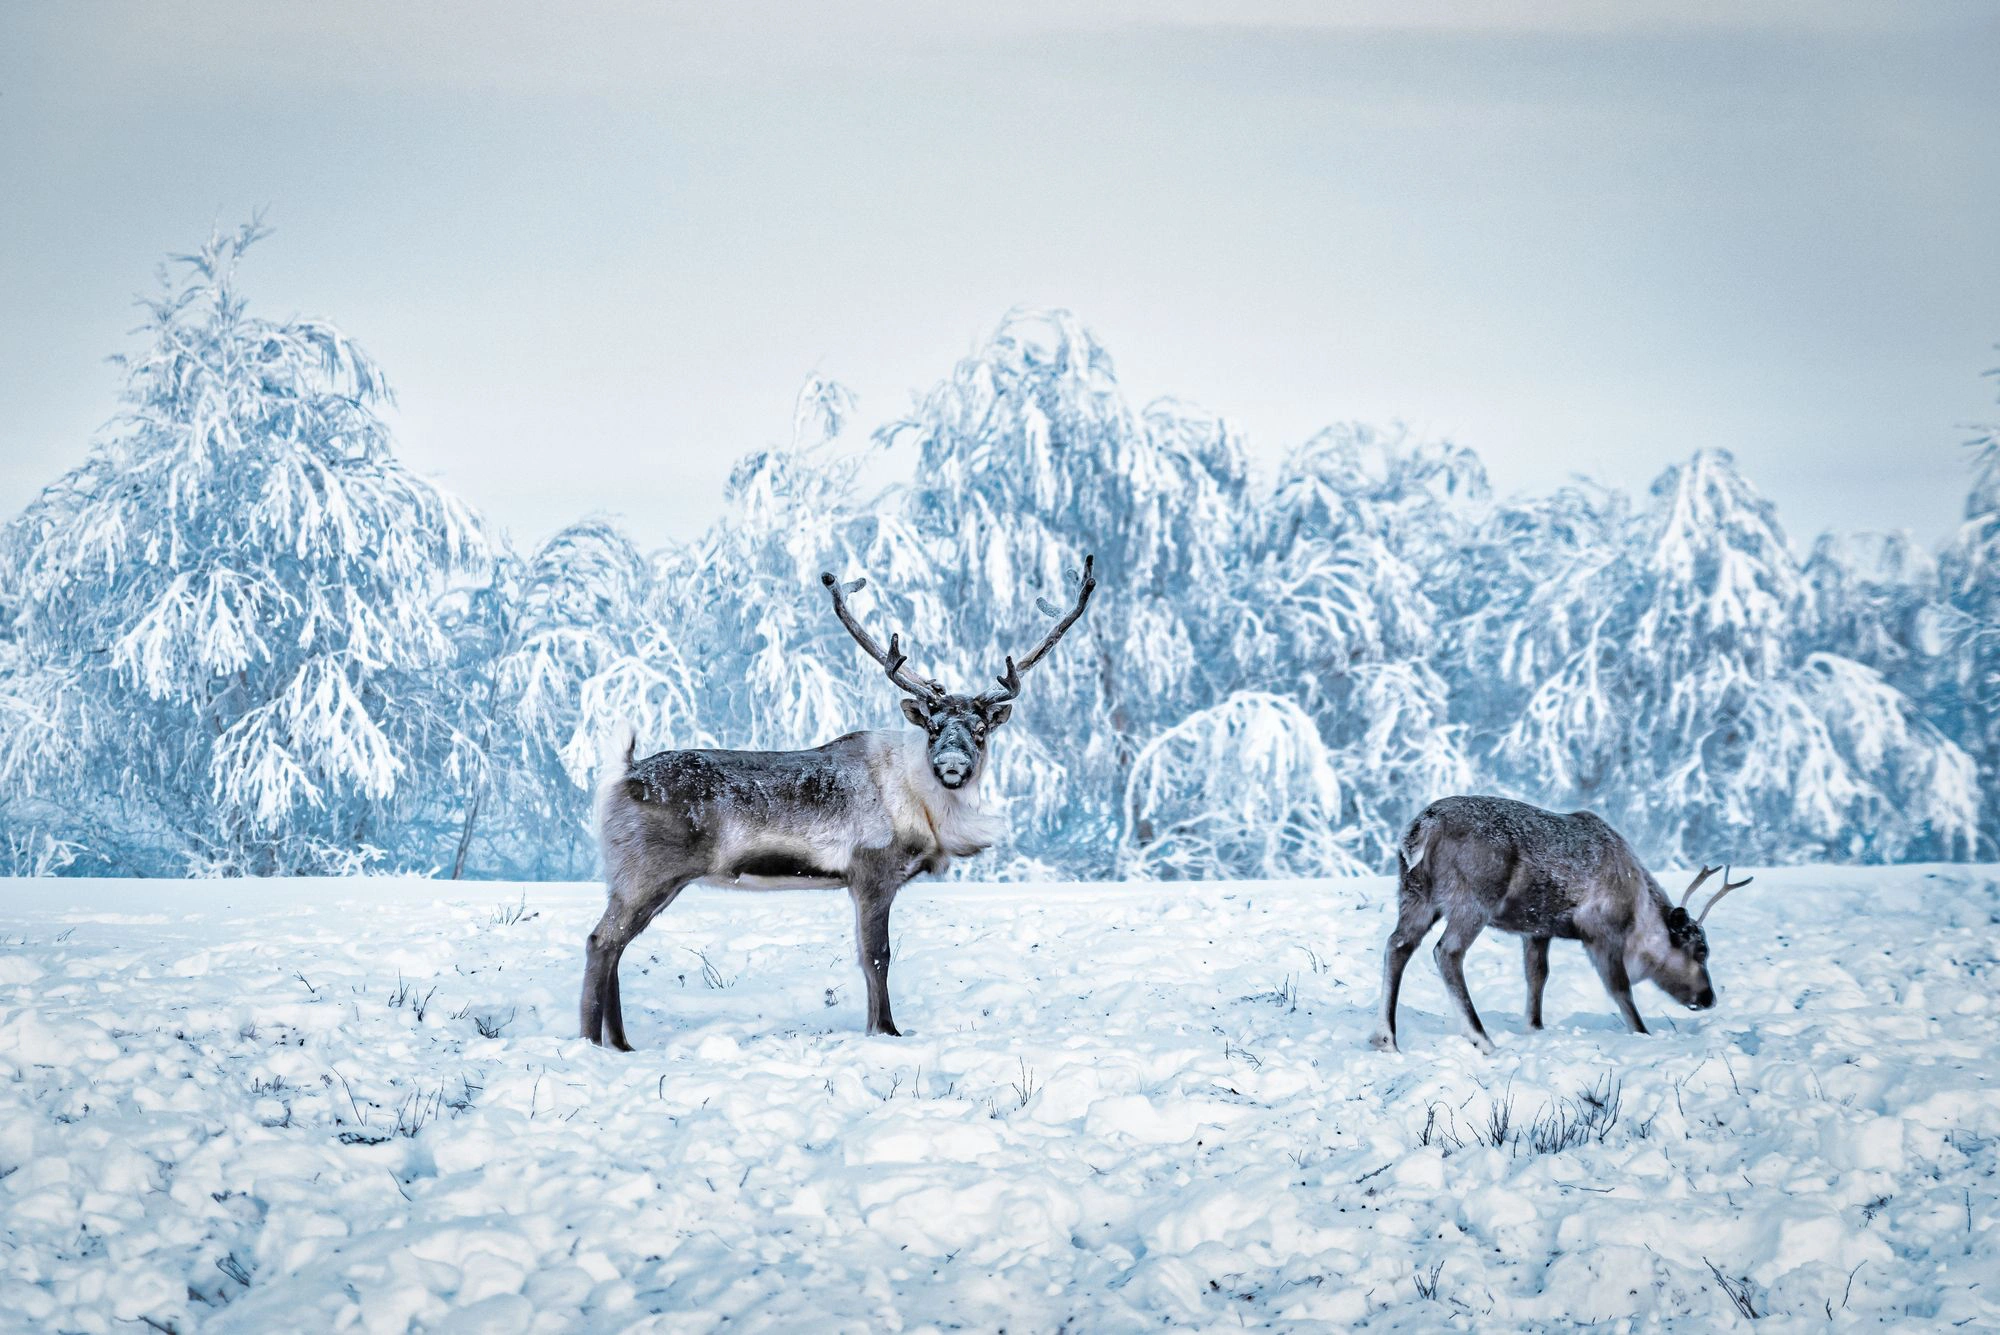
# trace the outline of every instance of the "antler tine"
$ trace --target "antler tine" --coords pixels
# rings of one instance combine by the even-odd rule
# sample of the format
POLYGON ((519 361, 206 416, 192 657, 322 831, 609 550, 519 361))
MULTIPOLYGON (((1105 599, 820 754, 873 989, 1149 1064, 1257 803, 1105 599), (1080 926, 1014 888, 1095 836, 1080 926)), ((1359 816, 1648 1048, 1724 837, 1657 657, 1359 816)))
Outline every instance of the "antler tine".
POLYGON ((1742 881, 1731 882, 1728 878, 1728 870, 1724 868, 1724 884, 1705 905, 1696 921, 1698 926, 1702 923, 1720 900, 1733 891, 1750 883, 1755 877, 1745 877, 1742 881))
MULTIPOLYGON (((1094 555, 1086 555, 1081 574, 1079 591, 1074 606, 1057 623, 1036 647, 1018 660, 1010 656, 1006 661, 1006 672, 998 678, 1002 689, 984 693, 980 698, 984 703, 991 704, 1013 699, 1020 690, 1020 674, 1032 669, 1063 637, 1081 617, 1096 586, 1094 574, 1094 555)), ((1045 600, 1037 599, 1038 604, 1047 614, 1054 614, 1045 600)))
POLYGON ((831 572, 823 572, 821 578, 831 597, 836 615, 850 634, 869 656, 882 665, 892 683, 908 694, 932 701, 944 695, 941 686, 904 670, 908 660, 901 650, 899 635, 893 632, 886 650, 860 625, 847 606, 844 594, 865 588, 866 579, 858 579, 846 585, 839 583, 831 572))
POLYGON ((1005 671, 997 677, 1002 689, 998 692, 986 692, 985 696, 997 699, 1010 699, 1017 695, 1020 688, 1020 679, 1014 659, 1009 655, 1005 661, 1005 671))
POLYGON ((1696 890, 1700 888, 1703 883, 1722 868, 1710 867, 1704 863, 1700 871, 1688 886, 1679 907, 1685 909, 1696 890))

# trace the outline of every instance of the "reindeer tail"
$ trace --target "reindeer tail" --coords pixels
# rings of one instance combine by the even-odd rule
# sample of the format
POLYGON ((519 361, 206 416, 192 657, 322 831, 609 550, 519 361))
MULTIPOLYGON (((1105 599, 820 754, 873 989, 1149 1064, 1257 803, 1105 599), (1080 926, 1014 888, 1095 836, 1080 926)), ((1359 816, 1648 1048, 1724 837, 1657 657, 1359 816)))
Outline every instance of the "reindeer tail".
POLYGON ((1411 824, 1398 850, 1405 871, 1414 869, 1422 862, 1428 851, 1437 823, 1436 819, 1426 810, 1411 824))
POLYGON ((596 805, 600 826, 607 803, 614 797, 630 774, 636 746, 636 733, 630 721, 622 721, 605 736, 601 745, 597 774, 596 805))

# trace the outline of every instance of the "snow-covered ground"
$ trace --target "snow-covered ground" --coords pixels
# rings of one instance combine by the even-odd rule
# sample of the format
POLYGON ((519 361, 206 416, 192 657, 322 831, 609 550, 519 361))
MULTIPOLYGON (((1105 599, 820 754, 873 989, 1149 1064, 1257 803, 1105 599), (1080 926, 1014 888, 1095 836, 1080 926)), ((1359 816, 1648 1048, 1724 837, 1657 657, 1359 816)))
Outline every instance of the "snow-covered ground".
POLYGON ((582 939, 601 902, 597 888, 423 882, 0 883, 0 1326, 34 1330, 710 1330, 1528 1329, 1567 1319, 1710 1331, 1761 1316, 1760 1329, 2000 1327, 2000 1090, 1995 1033, 2000 873, 1991 867, 1766 870, 1711 921, 1720 1008, 1694 1017, 1642 988, 1653 1037, 1625 1035, 1579 950, 1557 945, 1545 1034, 1522 1033, 1519 949, 1494 934, 1469 957, 1472 987, 1500 1047, 1483 1058, 1457 1033, 1426 951, 1406 984, 1402 1056, 1368 1049, 1389 888, 1384 880, 1093 887, 912 885, 897 908, 893 984, 904 1039, 865 1038, 844 894, 688 892, 626 955, 623 996, 636 1054, 600 1052, 573 1037, 582 939))

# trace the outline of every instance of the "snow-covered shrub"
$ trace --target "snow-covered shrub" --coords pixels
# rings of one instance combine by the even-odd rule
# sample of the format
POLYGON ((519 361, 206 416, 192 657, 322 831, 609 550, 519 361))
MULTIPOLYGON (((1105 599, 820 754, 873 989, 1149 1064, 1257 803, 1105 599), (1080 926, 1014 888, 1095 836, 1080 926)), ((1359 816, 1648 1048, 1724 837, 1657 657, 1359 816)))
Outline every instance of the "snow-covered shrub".
POLYGON ((1340 778, 1311 718, 1290 698, 1247 690, 1194 714, 1153 738, 1136 757, 1124 794, 1125 836, 1119 859, 1120 876, 1177 879, 1352 874, 1373 870, 1355 856, 1356 832, 1342 822, 1343 796, 1340 778))

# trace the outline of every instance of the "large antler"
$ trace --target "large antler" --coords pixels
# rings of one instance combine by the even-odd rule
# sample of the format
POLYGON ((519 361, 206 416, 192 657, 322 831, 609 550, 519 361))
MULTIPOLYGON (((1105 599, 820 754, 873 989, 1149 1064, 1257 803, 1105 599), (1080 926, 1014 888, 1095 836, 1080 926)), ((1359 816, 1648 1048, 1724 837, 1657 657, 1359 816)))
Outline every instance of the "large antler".
POLYGON ((1074 570, 1067 572, 1080 583, 1075 604, 1065 616, 1044 598, 1036 598, 1037 609, 1050 618, 1061 618, 1044 639, 1031 651, 1018 661, 1010 656, 1006 660, 1006 671, 998 677, 1001 689, 985 691, 979 698, 980 704, 989 706, 1013 700, 1018 694, 1020 687, 1020 674, 1033 668, 1082 616, 1095 586, 1094 555, 1087 555, 1080 575, 1074 570))
POLYGON ((1720 900, 1733 891, 1750 883, 1755 877, 1747 877, 1740 881, 1732 882, 1728 880, 1728 872, 1725 867, 1723 885, 1706 904, 1695 921, 1698 926, 1702 923, 1720 900))
POLYGON ((907 658, 901 651, 899 634, 892 633, 886 650, 859 624, 846 605, 845 594, 858 591, 867 585, 864 577, 842 585, 831 572, 822 572, 822 584, 829 590, 837 617, 865 652, 883 666, 890 680, 903 691, 926 701, 935 701, 945 695, 941 684, 918 677, 906 670, 907 658))

